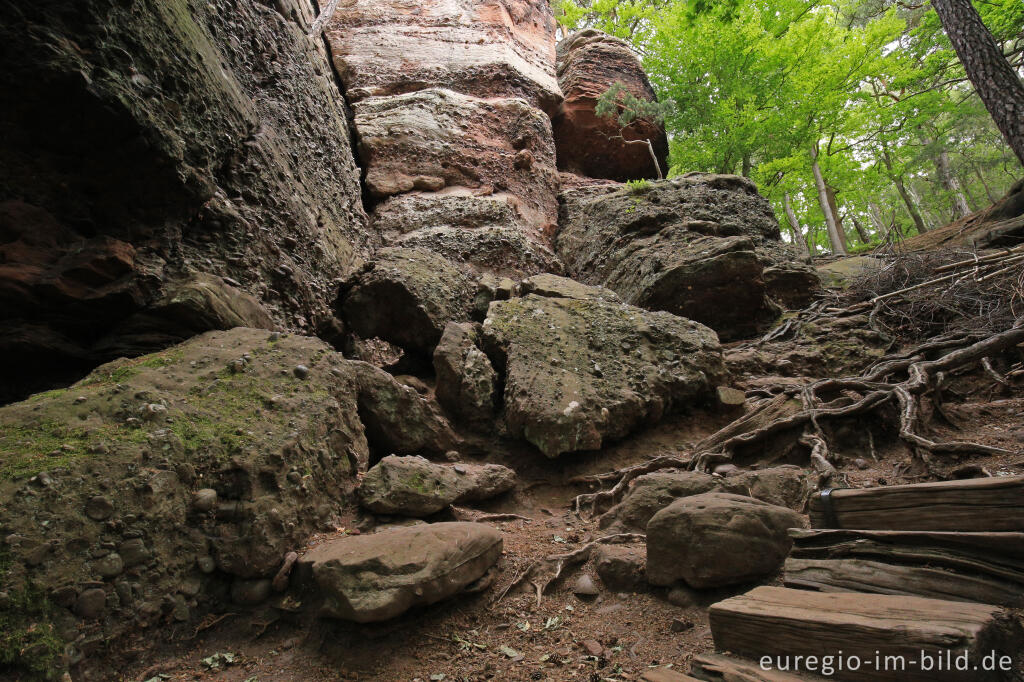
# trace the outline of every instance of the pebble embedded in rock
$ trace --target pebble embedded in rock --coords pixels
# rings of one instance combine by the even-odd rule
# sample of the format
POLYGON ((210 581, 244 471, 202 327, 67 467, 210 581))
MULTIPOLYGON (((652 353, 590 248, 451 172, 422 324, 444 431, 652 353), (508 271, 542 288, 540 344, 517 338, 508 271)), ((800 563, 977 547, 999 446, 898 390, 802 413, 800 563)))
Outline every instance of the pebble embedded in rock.
POLYGON ((674 605, 683 608, 687 608, 696 605, 698 601, 697 593, 690 588, 684 585, 676 585, 671 588, 667 595, 667 600, 674 605))
POLYGON ((111 553, 98 559, 94 564, 96 572, 102 577, 106 579, 114 578, 122 573, 124 568, 124 562, 120 555, 116 553, 111 553))
POLYGON ((591 577, 586 574, 582 574, 576 581, 573 588, 573 592, 578 596, 594 596, 599 594, 599 590, 591 577))
POLYGON ((718 465, 714 468, 713 473, 723 476, 733 475, 740 472, 740 468, 734 464, 728 463, 718 465))
POLYGON ((682 632, 694 628, 694 623, 686 619, 674 618, 671 624, 671 628, 672 632, 682 632))
POLYGON ((110 500, 101 496, 96 496, 87 501, 85 508, 85 512, 88 517, 97 521, 102 521, 107 519, 113 514, 114 508, 110 500))
POLYGON ((304 379, 308 376, 309 372, 309 368, 304 365, 299 364, 293 369, 293 373, 296 377, 300 379, 304 379))
POLYGON ((208 512, 212 510, 216 507, 218 497, 215 489, 205 488, 195 492, 192 499, 192 506, 194 510, 201 512, 208 512))
POLYGON ((197 565, 200 571, 205 574, 212 573, 216 567, 216 562, 212 557, 204 555, 197 558, 197 565))
POLYGON ((91 619, 99 617, 105 609, 106 603, 106 594, 102 588, 92 588, 84 591, 80 594, 75 602, 73 610, 80 618, 91 619))

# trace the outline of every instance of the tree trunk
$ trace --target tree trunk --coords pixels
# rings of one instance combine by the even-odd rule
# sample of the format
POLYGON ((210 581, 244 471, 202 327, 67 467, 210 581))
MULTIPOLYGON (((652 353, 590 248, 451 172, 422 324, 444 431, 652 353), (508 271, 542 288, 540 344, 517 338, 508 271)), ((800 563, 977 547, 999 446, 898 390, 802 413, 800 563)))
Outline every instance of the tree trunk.
POLYGON ((963 217, 972 212, 964 195, 958 179, 951 172, 948 153, 944 149, 935 160, 940 182, 945 189, 950 192, 953 200, 954 212, 953 220, 963 217))
POLYGON ((914 188, 912 183, 906 185, 907 193, 918 208, 929 230, 941 225, 940 222, 926 207, 920 196, 914 188))
POLYGON ((879 207, 874 203, 869 203, 869 215, 876 229, 876 232, 880 235, 884 235, 888 229, 888 228, 883 219, 879 207))
POLYGON ((887 148, 883 142, 882 148, 881 159, 889 172, 889 176, 893 182, 911 217, 919 234, 924 234, 927 230, 924 221, 904 183, 902 178, 899 174, 895 173, 892 161, 887 148))
POLYGON ((752 162, 749 154, 744 154, 742 161, 742 176, 749 178, 750 176, 752 166, 752 162))
POLYGON ((863 244, 869 244, 871 241, 871 237, 857 218, 856 215, 851 212, 850 217, 852 221, 859 238, 863 244))
POLYGON ((995 196, 980 169, 976 165, 972 164, 972 167, 976 176, 977 176, 983 187, 990 203, 994 204, 999 201, 999 197, 995 196))
POLYGON ((802 256, 810 257, 811 253, 807 243, 803 235, 799 222, 793 209, 791 203, 790 195, 787 191, 784 196, 784 202, 785 210, 794 240, 794 243, 802 256))
POLYGON ((811 148, 812 168, 818 195, 820 206, 825 218, 830 243, 834 255, 847 256, 848 252, 844 236, 841 232, 829 201, 828 194, 828 188, 824 180, 818 161, 818 149, 816 144, 811 148))
POLYGON ((965 70, 967 76, 1001 132, 1022 165, 1024 165, 1024 84, 1011 66, 970 0, 932 0, 932 4, 965 70))

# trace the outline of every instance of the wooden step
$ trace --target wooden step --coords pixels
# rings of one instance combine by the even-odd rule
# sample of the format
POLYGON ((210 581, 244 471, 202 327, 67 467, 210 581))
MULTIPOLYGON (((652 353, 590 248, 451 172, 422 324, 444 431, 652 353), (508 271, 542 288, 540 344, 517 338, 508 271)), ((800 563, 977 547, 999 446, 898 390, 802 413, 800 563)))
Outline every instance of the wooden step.
POLYGON ((922 669, 922 661, 941 662, 966 652, 971 666, 982 665, 984 656, 995 650, 997 656, 1016 656, 1024 644, 1024 634, 1010 613, 997 606, 893 595, 852 593, 828 593, 764 586, 713 605, 710 609, 710 622, 716 648, 761 663, 764 657, 788 656, 788 672, 828 673, 807 666, 812 655, 820 667, 824 656, 840 657, 848 663, 855 657, 860 664, 856 671, 849 664, 829 677, 836 680, 975 681, 1008 679, 1005 671, 922 669), (804 656, 798 668, 794 656, 804 656))
POLYGON ((803 675, 795 675, 790 673, 764 669, 757 663, 717 654, 696 655, 691 664, 691 674, 697 679, 706 682, 815 682, 827 679, 819 676, 803 675))
POLYGON ((810 500, 809 511, 812 527, 876 530, 946 531, 975 532, 1024 532, 1024 476, 1014 476, 950 481, 860 489, 834 489, 817 493, 810 500))
POLYGON ((701 681, 691 676, 668 668, 659 667, 646 670, 639 679, 643 682, 699 682, 701 681))
POLYGON ((818 530, 791 529, 790 534, 795 543, 785 564, 784 582, 787 586, 828 591, 853 591, 911 595, 959 601, 968 601, 1017 607, 1024 606, 1024 533, 967 533, 911 531, 818 530))

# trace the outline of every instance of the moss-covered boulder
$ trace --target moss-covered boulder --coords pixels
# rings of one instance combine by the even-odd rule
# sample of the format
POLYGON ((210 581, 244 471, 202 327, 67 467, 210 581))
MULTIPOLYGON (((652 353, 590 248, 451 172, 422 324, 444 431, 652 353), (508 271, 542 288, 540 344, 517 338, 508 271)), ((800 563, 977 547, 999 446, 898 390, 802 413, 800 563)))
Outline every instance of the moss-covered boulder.
POLYGON ((421 457, 406 457, 390 456, 383 459, 366 473, 358 490, 360 505, 376 513, 421 517, 437 513, 452 504, 487 499, 508 491, 516 484, 516 475, 511 469, 497 464, 461 464, 450 465, 431 462, 421 457))
POLYGON ((286 553, 302 545, 310 533, 336 518, 353 499, 356 475, 367 466, 368 450, 357 408, 358 383, 351 364, 319 339, 239 328, 208 333, 157 354, 107 363, 70 388, 40 394, 0 409, 0 594, 0 668, 9 663, 16 670, 61 667, 62 660, 73 665, 119 637, 168 624, 191 621, 224 604, 230 582, 273 577, 286 553))
POLYGON ((599 449, 606 440, 620 438, 663 417, 666 413, 699 404, 709 396, 726 375, 716 333, 701 324, 664 312, 654 312, 602 299, 603 293, 596 289, 592 298, 559 298, 534 295, 492 302, 483 325, 483 347, 505 379, 503 421, 509 435, 524 437, 551 458, 570 451, 599 449))

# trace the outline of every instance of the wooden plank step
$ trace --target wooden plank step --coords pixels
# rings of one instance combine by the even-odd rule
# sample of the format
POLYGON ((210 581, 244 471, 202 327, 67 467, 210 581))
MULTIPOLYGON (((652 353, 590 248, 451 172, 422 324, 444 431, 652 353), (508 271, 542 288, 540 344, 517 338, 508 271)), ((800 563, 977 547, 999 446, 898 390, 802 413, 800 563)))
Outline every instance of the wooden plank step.
POLYGON ((776 670, 766 670, 756 663, 718 654, 696 655, 691 664, 691 673, 696 679, 706 682, 815 682, 826 679, 819 676, 803 675, 797 675, 776 670))
POLYGON ((691 676, 668 668, 659 667, 647 670, 641 675, 640 680, 643 682, 699 682, 701 681, 691 676))
POLYGON ((908 531, 822 530, 791 529, 794 546, 785 565, 784 582, 787 586, 828 591, 854 591, 913 595, 959 601, 970 601, 1016 607, 1024 605, 1024 533, 968 533, 908 531))
POLYGON ((881 530, 992 532, 1024 532, 1024 476, 1012 476, 937 482, 861 489, 834 489, 817 493, 810 499, 809 512, 812 527, 881 530))
POLYGON ((842 680, 962 681, 1001 680, 1008 678, 1007 672, 972 669, 983 664, 983 658, 993 652, 998 656, 1016 656, 1024 644, 1024 633, 1009 612, 996 606, 913 597, 856 593, 823 593, 768 586, 763 586, 711 606, 709 616, 716 649, 761 662, 763 657, 789 656, 786 666, 790 672, 805 671, 816 674, 824 671, 809 668, 811 655, 820 667, 824 656, 840 657, 849 664, 833 672, 831 679, 842 680), (935 662, 966 653, 972 670, 962 671, 935 668, 935 662), (797 670, 793 656, 804 656, 797 670), (933 662, 931 671, 921 663, 933 662), (856 671, 849 662, 859 662, 856 671))

